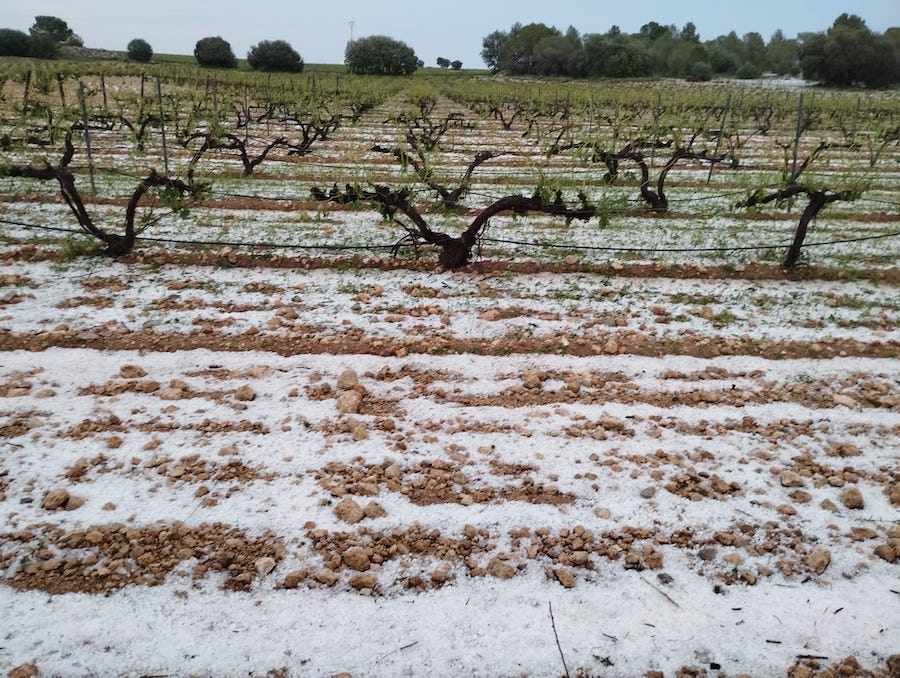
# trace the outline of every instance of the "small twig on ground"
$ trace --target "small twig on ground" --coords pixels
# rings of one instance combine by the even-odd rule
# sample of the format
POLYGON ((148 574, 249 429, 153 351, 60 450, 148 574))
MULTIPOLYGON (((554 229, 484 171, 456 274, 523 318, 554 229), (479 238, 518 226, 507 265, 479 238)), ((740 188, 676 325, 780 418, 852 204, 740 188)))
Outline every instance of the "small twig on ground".
POLYGON ((554 616, 552 610, 552 603, 548 603, 552 629, 553 631, 557 647, 561 657, 566 677, 570 678, 570 674, 566 662, 565 658, 559 639, 555 625, 554 616))
POLYGON ((640 580, 655 590, 663 596, 667 600, 676 607, 680 609, 680 605, 676 602, 667 594, 662 590, 643 577, 640 577, 640 580))
POLYGON ((418 644, 418 640, 408 644, 386 653, 380 656, 376 661, 376 663, 391 655, 405 650, 413 647, 418 644))

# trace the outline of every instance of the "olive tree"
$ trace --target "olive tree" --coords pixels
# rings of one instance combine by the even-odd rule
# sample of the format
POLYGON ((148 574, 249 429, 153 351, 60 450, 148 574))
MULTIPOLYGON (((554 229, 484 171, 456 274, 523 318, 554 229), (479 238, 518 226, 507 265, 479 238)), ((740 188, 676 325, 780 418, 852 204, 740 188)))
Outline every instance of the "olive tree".
POLYGON ((278 71, 300 73, 303 69, 304 63, 301 57, 288 42, 281 40, 269 41, 265 40, 250 48, 247 57, 248 63, 253 70, 272 72, 278 71))
POLYGON ((153 50, 150 44, 146 41, 139 38, 135 38, 128 43, 127 50, 128 59, 134 61, 146 63, 150 61, 153 55, 153 50))
POLYGON ((345 52, 345 62, 350 72, 355 74, 374 75, 411 75, 418 67, 419 61, 412 48, 401 41, 385 36, 377 35, 355 40, 348 43, 345 52))
POLYGON ((237 65, 237 60, 229 43, 219 36, 201 38, 196 44, 194 51, 194 55, 200 65, 205 67, 222 68, 235 68, 237 65))

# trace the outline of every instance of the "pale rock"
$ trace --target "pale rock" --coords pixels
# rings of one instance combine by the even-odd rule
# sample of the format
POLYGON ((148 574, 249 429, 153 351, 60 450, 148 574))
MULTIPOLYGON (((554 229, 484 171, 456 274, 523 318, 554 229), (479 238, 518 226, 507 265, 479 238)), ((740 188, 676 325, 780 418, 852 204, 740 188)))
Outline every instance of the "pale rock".
POLYGON ((838 509, 837 505, 831 500, 826 498, 820 503, 820 507, 825 510, 827 510, 833 513, 837 513, 838 509))
POLYGON ((359 572, 363 572, 369 570, 371 566, 370 558, 365 549, 359 548, 353 548, 345 552, 342 557, 343 564, 348 567, 359 572))
POLYGON ((86 500, 82 497, 74 495, 70 495, 64 507, 66 511, 72 511, 78 509, 86 503, 86 500))
POLYGON ((831 561, 831 554, 827 549, 819 547, 811 550, 809 554, 805 557, 804 562, 811 570, 817 574, 821 574, 827 568, 831 561))
POLYGON ((327 568, 323 568, 316 571, 313 575, 313 579, 322 584, 328 586, 332 586, 337 583, 338 577, 334 572, 327 568))
POLYGON ((342 372, 339 376, 337 382, 338 388, 346 390, 351 389, 359 384, 358 374, 353 369, 349 369, 342 372))
POLYGON ((365 517, 365 513, 356 501, 351 498, 347 497, 337 504, 334 509, 335 515, 341 520, 351 524, 355 524, 359 522, 365 517))
POLYGON ((307 576, 307 572, 303 570, 298 570, 287 574, 283 581, 283 587, 287 589, 296 589, 307 576))
POLYGON ((144 369, 139 366, 127 364, 129 365, 124 365, 120 368, 119 373, 122 378, 129 379, 136 379, 145 377, 147 373, 144 369))
POLYGON ((833 397, 833 401, 835 405, 842 405, 852 409, 852 408, 856 408, 858 404, 856 400, 848 396, 841 394, 835 394, 833 397))
POLYGON ((483 320, 492 322, 499 320, 501 316, 501 312, 496 309, 492 309, 480 314, 479 318, 483 320))
POLYGON ((255 562, 255 569, 260 576, 265 576, 271 572, 275 568, 276 564, 275 559, 269 556, 265 556, 257 559, 255 562))
POLYGON ((563 586, 570 589, 574 587, 576 583, 576 579, 574 574, 569 568, 558 568, 552 571, 554 575, 563 586))
POLYGON ((874 554, 889 563, 894 563, 897 557, 889 543, 882 543, 874 549, 874 554))
POLYGON ((45 494, 41 505, 43 509, 54 511, 64 507, 66 505, 70 498, 69 492, 63 488, 55 488, 50 490, 45 494))
POLYGON ((542 388, 542 381, 540 372, 536 370, 527 370, 522 375, 523 386, 528 389, 536 390, 542 388))
POLYGON ((843 490, 840 495, 840 499, 844 506, 849 509, 860 509, 864 508, 864 499, 858 487, 854 486, 850 486, 843 490))
POLYGON ((804 484, 803 477, 794 471, 786 470, 780 474, 781 485, 785 487, 802 487, 804 484))
POLYGON ((572 552, 571 556, 571 560, 572 564, 580 566, 584 566, 588 564, 589 560, 589 553, 586 551, 581 550, 572 552))
POLYGON ((237 389, 235 393, 235 397, 238 401, 247 402, 255 400, 257 396, 255 392, 250 385, 242 385, 237 389))
POLYGON ((604 344, 603 349, 605 353, 610 354, 617 354, 619 351, 619 345, 614 339, 610 339, 604 344))
POLYGON ((169 401, 174 400, 180 400, 184 396, 184 392, 181 388, 169 387, 168 388, 162 389, 159 393, 160 399, 169 401))
POLYGON ((336 400, 336 405, 339 412, 346 414, 357 414, 362 402, 362 396, 359 392, 352 390, 341 394, 336 400))
POLYGON ((642 498, 649 499, 654 496, 656 492, 656 488, 652 487, 646 487, 640 491, 640 495, 642 498))
POLYGON ((350 577, 348 584, 353 588, 360 591, 365 590, 373 590, 377 585, 377 579, 373 574, 367 573, 357 573, 350 577))
POLYGON ((353 428, 352 432, 352 436, 353 440, 359 442, 364 440, 368 438, 368 430, 367 426, 363 423, 359 423, 353 428))
POLYGON ((37 678, 40 674, 38 667, 34 664, 26 663, 13 668, 7 673, 8 678, 37 678))
POLYGON ((363 510, 366 517, 371 519, 384 517, 388 515, 384 507, 377 502, 371 501, 365 506, 363 510))
POLYGON ((499 579, 509 580, 516 575, 516 568, 511 565, 508 562, 495 558, 491 560, 486 569, 487 574, 499 579))

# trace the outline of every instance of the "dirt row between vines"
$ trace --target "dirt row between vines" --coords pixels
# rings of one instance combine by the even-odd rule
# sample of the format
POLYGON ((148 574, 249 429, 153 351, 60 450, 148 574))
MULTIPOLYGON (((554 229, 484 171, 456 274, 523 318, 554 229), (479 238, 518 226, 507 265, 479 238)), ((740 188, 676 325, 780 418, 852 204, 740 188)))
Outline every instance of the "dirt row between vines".
POLYGON ((0 656, 9 668, 34 665, 46 675, 436 675, 563 675, 560 651, 579 675, 817 675, 895 676, 897 668, 900 471, 900 378, 895 281, 806 278, 696 270, 683 280, 646 267, 581 270, 578 262, 531 272, 486 264, 453 274, 436 272, 427 264, 268 268, 223 251, 209 258, 57 262, 36 250, 11 248, 0 284, 0 511, 0 603, 13 623, 0 645, 0 656))

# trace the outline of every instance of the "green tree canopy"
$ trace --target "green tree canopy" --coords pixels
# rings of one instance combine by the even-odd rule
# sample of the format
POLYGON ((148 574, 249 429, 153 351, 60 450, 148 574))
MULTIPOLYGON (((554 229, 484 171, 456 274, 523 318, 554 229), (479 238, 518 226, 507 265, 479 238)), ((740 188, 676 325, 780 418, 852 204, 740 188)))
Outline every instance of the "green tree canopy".
POLYGON ((482 59, 491 71, 497 73, 500 69, 500 51, 504 42, 508 39, 509 35, 507 32, 497 30, 492 32, 483 39, 481 54, 482 59))
POLYGON ((54 16, 40 15, 35 17, 34 23, 29 30, 30 34, 33 38, 45 38, 58 45, 82 46, 83 42, 68 25, 66 21, 54 16))
POLYGON ((281 40, 268 41, 264 40, 251 48, 247 56, 247 60, 250 66, 254 70, 273 72, 278 71, 300 73, 303 69, 304 63, 301 57, 288 42, 281 40))
POLYGON ((139 38, 135 38, 128 43, 127 48, 127 55, 129 60, 146 63, 150 61, 153 55, 153 50, 150 44, 146 41, 139 38))
POLYGON ((19 30, 5 28, 0 30, 0 56, 10 56, 25 57, 29 55, 31 45, 29 35, 19 30))
POLYGON ((838 17, 826 33, 805 34, 801 36, 800 63, 803 75, 806 79, 822 81, 826 84, 847 87, 859 84, 869 87, 880 87, 900 81, 900 55, 896 46, 890 38, 871 31, 859 16, 845 14, 838 17))
POLYGON ((235 68, 237 65, 237 60, 229 43, 219 36, 201 38, 196 44, 194 51, 194 55, 200 65, 205 67, 222 68, 235 68))
POLYGON ((591 34, 584 37, 584 54, 585 74, 591 77, 607 77, 612 78, 645 76, 650 74, 650 64, 649 55, 646 48, 639 39, 623 34, 612 34, 608 33, 604 35, 591 34))
POLYGON ((420 62, 412 48, 401 41, 382 35, 376 35, 355 40, 348 43, 345 52, 345 62, 350 72, 356 74, 383 75, 410 75, 416 70, 420 62))
MULTIPOLYGON (((535 52, 539 44, 546 38, 558 38, 562 37, 559 31, 542 23, 533 23, 523 26, 519 24, 514 25, 500 49, 499 70, 509 74, 534 74, 539 73, 535 52)), ((552 43, 544 43, 545 49, 549 45, 552 52, 552 43)))

